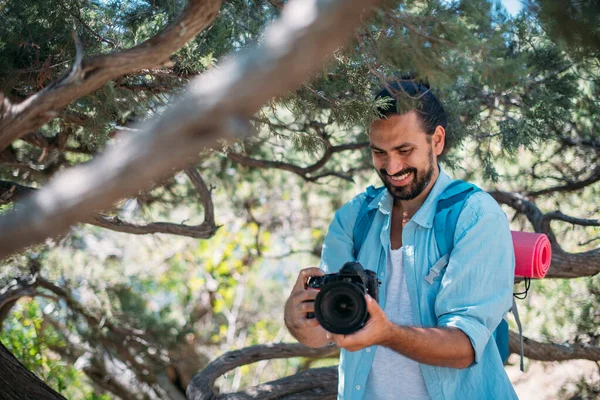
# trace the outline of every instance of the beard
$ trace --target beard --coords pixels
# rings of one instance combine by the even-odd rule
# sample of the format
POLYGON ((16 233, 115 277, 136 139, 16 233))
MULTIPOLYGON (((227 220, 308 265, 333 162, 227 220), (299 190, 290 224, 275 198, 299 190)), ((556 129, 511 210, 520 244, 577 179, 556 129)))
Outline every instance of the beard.
POLYGON ((378 170, 378 173, 388 191, 393 197, 396 200, 401 200, 403 201, 412 200, 422 193, 429 184, 434 173, 434 165, 433 152, 430 148, 428 163, 427 167, 423 170, 420 171, 412 167, 406 168, 393 175, 389 175, 384 168, 378 170), (413 179, 409 184, 399 187, 391 185, 386 177, 390 176, 400 176, 406 173, 409 173, 413 175, 413 179))

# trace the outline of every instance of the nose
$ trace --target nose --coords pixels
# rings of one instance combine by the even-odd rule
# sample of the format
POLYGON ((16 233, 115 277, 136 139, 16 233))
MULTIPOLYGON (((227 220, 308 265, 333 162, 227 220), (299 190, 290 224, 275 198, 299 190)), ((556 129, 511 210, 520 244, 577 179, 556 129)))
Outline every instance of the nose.
POLYGON ((402 161, 401 158, 394 155, 389 155, 391 156, 388 156, 384 167, 388 175, 392 176, 400 172, 406 167, 402 161))

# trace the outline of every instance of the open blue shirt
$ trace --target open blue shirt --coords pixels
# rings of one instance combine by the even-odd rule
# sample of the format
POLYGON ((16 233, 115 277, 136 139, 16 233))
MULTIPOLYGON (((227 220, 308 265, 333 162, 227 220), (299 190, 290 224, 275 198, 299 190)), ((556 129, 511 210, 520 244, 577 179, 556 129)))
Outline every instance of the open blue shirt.
MULTIPOLYGON (((514 252, 507 217, 495 200, 483 191, 469 196, 457 223, 453 247, 448 264, 431 285, 424 280, 430 269, 442 256, 435 241, 433 223, 438 197, 452 180, 440 168, 440 174, 426 200, 403 229, 402 238, 406 279, 412 308, 413 326, 430 327, 457 327, 469 337, 475 353, 475 361, 469 368, 459 369, 420 364, 427 389, 432 400, 517 399, 516 394, 504 369, 496 344, 490 337, 505 314, 511 308, 514 277, 514 252)), ((379 305, 385 305, 386 297, 385 271, 390 240, 390 230, 393 199, 388 191, 384 191, 369 204, 378 211, 357 259, 364 267, 375 271, 382 282, 379 294, 379 305)), ((366 194, 362 193, 339 209, 336 213, 324 242, 320 267, 328 273, 337 272, 345 262, 353 260, 353 227, 366 194)), ((346 400, 362 399, 375 352, 373 347, 354 352, 340 351, 338 398, 346 400)))

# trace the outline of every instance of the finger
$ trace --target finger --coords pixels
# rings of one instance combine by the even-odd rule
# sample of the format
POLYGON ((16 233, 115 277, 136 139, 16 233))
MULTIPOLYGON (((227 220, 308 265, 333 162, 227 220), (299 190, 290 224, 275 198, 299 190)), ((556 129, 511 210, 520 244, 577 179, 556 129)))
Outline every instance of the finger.
MULTIPOLYGON (((295 328, 312 328, 320 325, 316 318, 307 318, 307 312, 301 310, 299 306, 298 308, 293 311, 285 320, 287 325, 291 326, 295 328)), ((313 310, 309 312, 314 312, 313 310)))
POLYGON ((313 328, 319 326, 319 323, 317 319, 315 318, 310 319, 306 318, 305 318, 303 322, 304 327, 309 328, 313 328))
POLYGON ((298 292, 294 295, 294 302, 314 301, 319 292, 319 290, 318 289, 308 288, 309 289, 302 290, 298 292))
POLYGON ((345 335, 337 334, 329 334, 331 335, 331 339, 335 342, 338 347, 343 347, 343 346, 345 342, 345 335))
POLYGON ((338 336, 334 336, 333 340, 337 347, 344 348, 346 347, 346 343, 344 339, 343 338, 338 336))
POLYGON ((375 299, 373 299, 370 295, 366 294, 365 297, 367 307, 367 311, 372 315, 377 315, 382 313, 383 311, 375 299))
POLYGON ((326 273, 319 268, 313 267, 309 267, 311 268, 306 268, 301 270, 299 274, 296 282, 294 286, 293 290, 297 291, 305 289, 308 278, 312 276, 322 276, 326 273))
POLYGON ((304 314, 304 315, 310 312, 314 313, 315 309, 314 305, 314 301, 307 301, 305 302, 299 303, 297 309, 300 314, 304 314))

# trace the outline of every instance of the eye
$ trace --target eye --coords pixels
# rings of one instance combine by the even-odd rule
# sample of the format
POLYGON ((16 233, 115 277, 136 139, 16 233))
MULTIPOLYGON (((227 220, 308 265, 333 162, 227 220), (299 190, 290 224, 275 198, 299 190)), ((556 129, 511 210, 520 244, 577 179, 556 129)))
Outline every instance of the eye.
POLYGON ((381 155, 385 154, 385 152, 380 150, 372 149, 373 154, 377 155, 381 155))
POLYGON ((411 153, 413 149, 403 149, 398 151, 399 153, 399 154, 403 155, 407 155, 411 153))

